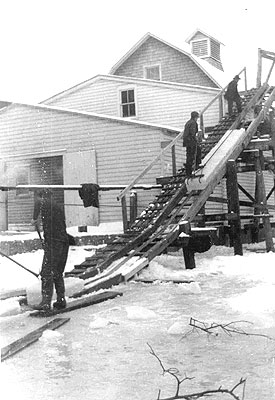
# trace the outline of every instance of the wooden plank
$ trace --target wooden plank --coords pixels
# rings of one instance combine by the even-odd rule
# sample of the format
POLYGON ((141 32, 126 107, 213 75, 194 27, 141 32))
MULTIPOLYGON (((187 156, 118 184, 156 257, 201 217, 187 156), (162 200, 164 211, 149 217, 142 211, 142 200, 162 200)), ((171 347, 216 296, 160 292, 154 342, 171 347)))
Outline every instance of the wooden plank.
POLYGON ((97 304, 102 302, 122 295, 122 293, 118 292, 104 292, 102 293, 96 294, 91 296, 72 301, 68 303, 66 308, 64 309, 59 310, 55 309, 52 310, 48 313, 39 311, 35 311, 29 314, 29 316, 34 317, 46 317, 62 313, 70 312, 71 311, 82 308, 92 305, 97 304))
MULTIPOLYGON (((265 183, 262 169, 261 167, 263 155, 261 151, 260 151, 255 161, 256 173, 256 188, 257 192, 255 197, 256 197, 257 202, 263 205, 264 209, 264 214, 268 214, 268 209, 267 205, 266 196, 265 183)), ((275 251, 274 247, 272 234, 272 230, 269 217, 263 216, 263 223, 265 231, 266 250, 269 251, 275 251)), ((256 213, 258 212, 257 208, 255 208, 256 213)))
POLYGON ((127 209, 126 200, 126 196, 123 196, 121 199, 122 214, 123 228, 124 234, 127 231, 128 227, 127 209))
POLYGON ((227 177, 226 181, 228 204, 228 213, 234 212, 238 217, 228 222, 231 229, 231 236, 233 240, 234 252, 235 255, 243 255, 243 251, 241 237, 241 231, 240 210, 238 188, 237 175, 236 164, 234 160, 229 160, 227 163, 227 177))
POLYGON ((150 284, 155 282, 164 283, 171 283, 180 284, 184 283, 188 284, 196 281, 192 280, 188 280, 174 279, 158 279, 140 278, 135 278, 134 281, 137 282, 146 283, 150 284))
MULTIPOLYGON (((5 185, 1 185, 0 190, 5 191, 24 189, 27 189, 31 191, 34 191, 42 189, 61 190, 78 190, 82 188, 82 186, 80 185, 15 185, 11 186, 5 185)), ((126 185, 100 185, 99 189, 97 190, 101 191, 118 190, 122 190, 126 188, 126 185)), ((149 190, 154 189, 160 189, 162 185, 155 184, 157 185, 145 184, 140 184, 138 185, 133 185, 132 188, 137 189, 149 190)))
POLYGON ((143 257, 142 257, 132 265, 128 266, 127 265, 122 268, 121 273, 125 281, 127 281, 133 277, 133 276, 144 268, 149 265, 149 260, 143 257))
POLYGON ((16 289, 14 290, 3 292, 0 294, 0 300, 4 300, 9 298, 16 297, 26 296, 26 289, 16 289))
POLYGON ((17 340, 13 342, 7 346, 1 349, 1 361, 3 361, 12 356, 18 352, 22 350, 39 339, 45 330, 49 329, 50 330, 54 330, 61 326, 70 320, 70 318, 56 318, 37 329, 24 336, 24 337, 17 340))

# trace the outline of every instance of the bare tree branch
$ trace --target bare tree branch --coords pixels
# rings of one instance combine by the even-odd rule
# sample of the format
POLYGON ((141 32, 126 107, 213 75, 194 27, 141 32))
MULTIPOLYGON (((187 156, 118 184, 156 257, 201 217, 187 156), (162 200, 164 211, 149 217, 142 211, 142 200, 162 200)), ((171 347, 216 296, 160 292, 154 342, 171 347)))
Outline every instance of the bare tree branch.
POLYGON ((178 368, 165 368, 163 363, 157 355, 150 344, 148 342, 147 344, 150 349, 150 354, 154 356, 158 361, 161 367, 163 376, 166 373, 172 376, 176 381, 176 390, 175 395, 171 397, 161 398, 161 389, 158 390, 158 395, 157 400, 175 400, 179 399, 190 400, 196 400, 201 398, 210 396, 216 393, 225 394, 229 395, 236 400, 244 400, 244 394, 246 379, 241 378, 239 382, 232 387, 232 389, 223 389, 221 386, 217 389, 207 390, 205 391, 182 395, 179 394, 180 389, 180 385, 185 381, 194 379, 194 377, 188 377, 185 373, 185 377, 181 379, 178 377, 179 373, 178 368), (239 386, 243 385, 243 390, 242 399, 234 392, 239 386))
POLYGON ((242 320, 238 321, 234 321, 224 324, 214 322, 210 323, 206 323, 202 321, 197 320, 191 317, 189 323, 190 326, 192 326, 192 329, 184 334, 183 337, 184 339, 192 333, 202 331, 210 335, 218 336, 218 330, 220 330, 229 336, 231 336, 234 334, 239 334, 249 336, 255 336, 262 337, 266 338, 270 340, 275 340, 275 339, 269 336, 262 334, 253 333, 244 331, 241 327, 237 327, 236 325, 241 323, 252 324, 251 322, 242 320))

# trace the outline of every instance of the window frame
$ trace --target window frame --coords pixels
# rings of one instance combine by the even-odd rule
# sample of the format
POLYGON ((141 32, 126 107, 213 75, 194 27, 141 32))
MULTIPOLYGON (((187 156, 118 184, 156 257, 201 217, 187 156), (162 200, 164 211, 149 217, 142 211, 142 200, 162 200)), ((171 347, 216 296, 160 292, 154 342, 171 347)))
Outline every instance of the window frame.
POLYGON ((148 64, 150 65, 145 65, 143 68, 143 73, 144 79, 152 80, 157 81, 162 81, 162 77, 161 64, 148 64), (155 79, 149 78, 147 77, 147 73, 148 69, 152 68, 156 68, 157 66, 159 70, 159 79, 155 79))
POLYGON ((126 85, 128 86, 123 86, 118 88, 118 114, 121 118, 126 119, 133 119, 137 117, 138 116, 137 97, 137 89, 136 85, 126 85), (132 103, 123 103, 126 104, 134 104, 135 106, 135 115, 123 116, 123 109, 122 96, 122 92, 131 91, 129 90, 133 90, 134 94, 134 102, 132 103))
MULTIPOLYGON (((29 165, 20 165, 20 170, 19 174, 17 171, 15 179, 16 185, 28 185, 30 184, 31 172, 31 166, 29 165), (26 179, 23 179, 24 183, 20 182, 20 177, 22 177, 25 172, 26 179)), ((16 189, 15 194, 15 195, 17 198, 26 197, 30 197, 31 195, 31 191, 28 189, 16 189)))

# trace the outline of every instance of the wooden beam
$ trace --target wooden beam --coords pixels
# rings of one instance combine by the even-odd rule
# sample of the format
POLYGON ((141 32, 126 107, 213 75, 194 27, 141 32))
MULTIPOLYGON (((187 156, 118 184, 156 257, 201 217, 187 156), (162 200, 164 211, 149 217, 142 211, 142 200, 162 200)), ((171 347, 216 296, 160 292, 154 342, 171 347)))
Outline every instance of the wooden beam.
POLYGON ((70 318, 56 318, 37 329, 33 331, 21 338, 13 342, 9 345, 1 349, 1 361, 3 361, 12 356, 18 352, 22 350, 31 344, 37 341, 42 335, 45 330, 54 330, 61 326, 70 320, 70 318))
POLYGON ((241 239, 241 233, 240 210, 238 188, 237 175, 236 164, 234 160, 229 160, 227 163, 227 167, 226 182, 228 202, 228 213, 233 213, 237 215, 237 218, 228 222, 231 228, 231 234, 233 239, 234 253, 236 255, 243 255, 243 251, 241 239))
POLYGON ((174 177, 177 173, 176 159, 176 155, 175 146, 174 144, 171 149, 172 157, 172 173, 174 177))
POLYGON ((137 217, 137 193, 134 191, 133 190, 130 194, 130 225, 134 222, 137 217))
POLYGON ((256 86, 258 89, 261 85, 262 68, 262 51, 259 47, 258 52, 258 58, 257 73, 256 86))
POLYGON ((127 210, 126 200, 126 196, 123 196, 121 199, 122 215, 123 227, 124 233, 127 231, 128 227, 127 210))
POLYGON ((248 192, 238 183, 238 187, 242 192, 242 193, 246 195, 246 197, 247 197, 253 202, 255 202, 255 198, 248 192))
MULTIPOLYGON (((257 203, 262 204, 264 209, 259 211, 256 205, 255 210, 255 214, 259 214, 262 211, 264 215, 268 215, 268 211, 266 198, 266 194, 264 178, 262 168, 263 155, 261 150, 255 158, 256 180, 256 192, 255 196, 257 203)), ((270 218, 266 216, 263 216, 263 222, 265 230, 265 234, 266 248, 267 251, 274 251, 274 247, 272 235, 272 231, 270 222, 270 218)))
MULTIPOLYGON (((15 186, 1 185, 0 188, 1 191, 7 191, 23 189, 27 189, 30 191, 35 191, 43 189, 60 190, 78 190, 82 188, 82 186, 80 185, 17 185, 15 186)), ((101 185, 98 190, 101 191, 118 190, 122 190, 126 188, 126 185, 101 185)), ((133 188, 136 189, 148 190, 155 189, 160 189, 162 185, 139 184, 141 185, 134 185, 133 188)))
POLYGON ((274 58, 268 74, 266 79, 265 83, 268 83, 269 80, 275 63, 275 58, 274 58))

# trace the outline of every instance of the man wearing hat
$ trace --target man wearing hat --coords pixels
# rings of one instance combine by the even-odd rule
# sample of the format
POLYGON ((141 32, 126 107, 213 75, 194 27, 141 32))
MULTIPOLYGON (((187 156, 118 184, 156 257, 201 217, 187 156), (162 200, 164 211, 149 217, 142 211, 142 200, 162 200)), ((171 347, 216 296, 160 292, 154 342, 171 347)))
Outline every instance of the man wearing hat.
POLYGON ((69 239, 66 230, 65 216, 62 208, 53 200, 52 191, 45 189, 35 193, 35 200, 32 224, 38 229, 38 217, 41 216, 44 235, 43 245, 44 253, 41 272, 41 284, 42 300, 40 304, 32 308, 47 312, 51 310, 51 302, 53 294, 53 286, 55 286, 57 301, 53 304, 54 308, 60 309, 66 307, 65 290, 63 275, 67 259, 69 247, 69 239))
POLYGON ((199 113, 196 111, 192 111, 190 120, 186 122, 184 129, 183 138, 183 146, 186 147, 186 176, 191 178, 193 170, 198 168, 201 162, 201 149, 199 141, 198 132, 198 126, 197 121, 199 117, 199 113))
POLYGON ((238 112, 239 114, 242 110, 241 102, 241 98, 238 92, 238 82, 240 79, 240 78, 237 74, 233 79, 228 85, 227 90, 224 96, 228 103, 228 110, 229 116, 232 116, 233 112, 233 102, 235 102, 237 107, 238 112))

